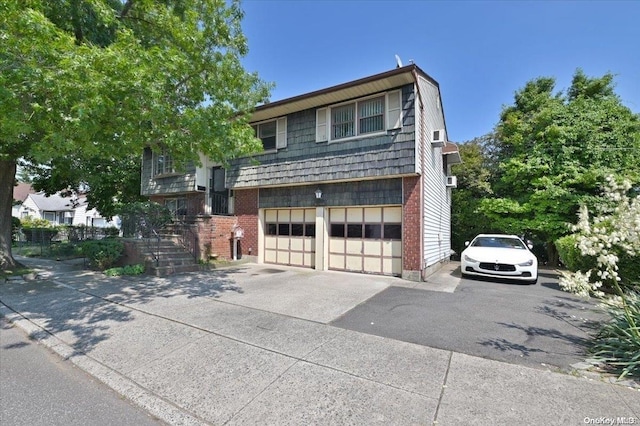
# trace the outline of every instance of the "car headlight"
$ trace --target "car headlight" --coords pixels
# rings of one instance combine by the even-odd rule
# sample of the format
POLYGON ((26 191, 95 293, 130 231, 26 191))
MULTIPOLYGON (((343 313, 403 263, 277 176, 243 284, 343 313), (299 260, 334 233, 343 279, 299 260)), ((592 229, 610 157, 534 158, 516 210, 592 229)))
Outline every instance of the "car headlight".
POLYGON ((518 264, 518 266, 531 266, 533 265, 533 261, 534 260, 530 259, 528 261, 521 263, 518 264))
POLYGON ((470 262, 478 263, 478 261, 472 258, 467 255, 465 255, 464 258, 465 261, 470 262))

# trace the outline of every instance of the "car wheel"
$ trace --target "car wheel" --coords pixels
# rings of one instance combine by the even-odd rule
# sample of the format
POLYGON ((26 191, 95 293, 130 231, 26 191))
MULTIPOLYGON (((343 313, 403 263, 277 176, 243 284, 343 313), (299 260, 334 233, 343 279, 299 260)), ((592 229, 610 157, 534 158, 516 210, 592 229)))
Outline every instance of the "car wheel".
POLYGON ((535 280, 527 281, 526 283, 529 285, 536 285, 538 280, 537 277, 535 280))

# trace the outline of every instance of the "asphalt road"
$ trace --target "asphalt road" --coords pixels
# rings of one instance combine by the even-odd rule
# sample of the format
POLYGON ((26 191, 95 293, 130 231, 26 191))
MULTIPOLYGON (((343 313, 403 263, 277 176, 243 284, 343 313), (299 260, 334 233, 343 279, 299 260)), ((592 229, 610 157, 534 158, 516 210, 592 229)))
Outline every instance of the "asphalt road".
POLYGON ((331 324, 339 327, 418 344, 527 366, 568 370, 572 364, 584 361, 587 339, 594 331, 594 321, 604 318, 604 314, 597 308, 594 302, 578 298, 559 289, 556 275, 548 271, 542 271, 537 285, 531 285, 483 280, 462 279, 454 292, 449 293, 398 287, 390 287, 347 313, 331 324))
POLYGON ((159 425, 164 423, 153 419, 141 409, 130 404, 109 388, 94 379, 68 362, 27 338, 25 334, 0 318, 0 422, 3 426, 22 425, 90 425, 94 426, 109 425, 159 425))

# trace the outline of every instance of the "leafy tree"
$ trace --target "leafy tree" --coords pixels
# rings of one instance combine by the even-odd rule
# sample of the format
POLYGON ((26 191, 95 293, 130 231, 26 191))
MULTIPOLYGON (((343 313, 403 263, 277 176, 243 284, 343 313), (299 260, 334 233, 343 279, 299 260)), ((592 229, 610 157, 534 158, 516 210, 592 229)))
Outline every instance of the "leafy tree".
MULTIPOLYGON (((15 265, 10 246, 11 201, 17 162, 21 159, 32 164, 46 164, 55 169, 90 164, 116 167, 120 162, 140 153, 145 146, 168 149, 177 162, 198 161, 197 153, 202 152, 216 161, 222 162, 261 149, 246 121, 255 105, 267 99, 269 87, 254 74, 246 72, 239 59, 247 53, 247 43, 240 26, 243 14, 238 1, 202 0, 58 0, 22 0, 0 3, 0 118, 0 268, 15 265)), ((60 184, 70 182, 60 173, 60 184)))
POLYGON ((464 242, 470 240, 479 233, 498 231, 494 229, 490 219, 478 209, 483 198, 491 196, 492 192, 491 185, 491 167, 490 156, 487 150, 493 135, 489 134, 458 145, 463 162, 452 166, 452 174, 457 177, 458 186, 456 190, 452 192, 452 245, 455 251, 459 253, 464 249, 464 242))
POLYGON ((601 195, 600 188, 609 174, 627 179, 637 185, 640 180, 640 117, 624 106, 614 91, 613 76, 608 74, 598 78, 589 78, 580 69, 574 75, 571 86, 566 93, 553 93, 555 82, 553 78, 539 78, 528 83, 515 94, 514 104, 503 109, 496 131, 496 138, 491 151, 499 165, 493 186, 495 197, 484 199, 479 209, 490 218, 497 227, 507 232, 533 235, 546 242, 549 250, 549 259, 553 264, 558 260, 553 242, 569 232, 568 224, 574 222, 580 204, 592 206, 598 203, 601 195))

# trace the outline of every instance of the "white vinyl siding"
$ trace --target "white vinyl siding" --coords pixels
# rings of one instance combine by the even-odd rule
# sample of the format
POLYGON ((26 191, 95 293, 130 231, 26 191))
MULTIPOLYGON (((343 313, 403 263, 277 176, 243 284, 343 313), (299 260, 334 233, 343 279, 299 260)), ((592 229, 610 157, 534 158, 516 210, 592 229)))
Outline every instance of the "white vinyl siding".
MULTIPOLYGON (((442 108, 438 108, 439 91, 437 87, 423 78, 419 78, 418 86, 424 101, 424 109, 420 112, 419 125, 419 138, 417 142, 420 146, 421 157, 420 168, 423 181, 422 190, 422 207, 424 220, 422 225, 423 251, 422 257, 423 267, 428 267, 446 259, 450 256, 451 243, 451 232, 450 228, 451 218, 451 204, 445 184, 446 174, 443 169, 442 148, 431 146, 432 129, 445 129, 445 125, 442 108)), ((421 110, 416 107, 416 115, 421 110)))

